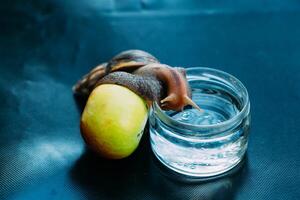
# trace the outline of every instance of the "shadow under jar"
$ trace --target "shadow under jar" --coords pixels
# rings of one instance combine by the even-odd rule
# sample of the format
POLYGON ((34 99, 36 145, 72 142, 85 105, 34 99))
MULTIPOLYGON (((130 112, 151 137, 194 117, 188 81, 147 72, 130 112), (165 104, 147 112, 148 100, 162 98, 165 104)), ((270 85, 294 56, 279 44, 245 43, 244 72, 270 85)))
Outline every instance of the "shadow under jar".
POLYGON ((194 102, 202 108, 204 112, 201 112, 191 107, 187 107, 182 111, 178 112, 174 111, 163 111, 155 102, 150 111, 150 132, 151 146, 155 155, 167 168, 184 175, 195 178, 204 179, 215 177, 228 171, 237 165, 244 157, 247 147, 250 122, 250 104, 247 90, 239 80, 227 73, 218 70, 207 68, 198 67, 194 68, 187 68, 187 78, 192 90, 192 98, 194 102))

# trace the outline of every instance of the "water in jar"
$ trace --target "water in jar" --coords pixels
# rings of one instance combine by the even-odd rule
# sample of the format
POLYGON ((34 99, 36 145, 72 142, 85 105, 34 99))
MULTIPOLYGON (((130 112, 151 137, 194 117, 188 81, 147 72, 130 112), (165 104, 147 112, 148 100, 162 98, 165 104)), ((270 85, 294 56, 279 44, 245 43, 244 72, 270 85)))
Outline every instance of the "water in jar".
MULTIPOLYGON (((249 125, 249 115, 230 129, 214 135, 201 135, 202 133, 190 131, 186 132, 178 127, 180 129, 173 128, 164 123, 156 117, 150 117, 150 132, 151 144, 153 151, 158 159, 166 166, 182 174, 193 176, 202 177, 214 176, 229 170, 238 164, 244 155, 247 148, 249 125)), ((181 112, 169 111, 164 112, 169 116, 179 122, 194 125, 212 125, 224 122, 236 116, 242 109, 242 103, 229 90, 213 85, 208 86, 201 81, 191 80, 190 83, 192 87, 193 101, 205 111, 201 112, 191 107, 186 108, 181 112)), ((155 110, 151 110, 151 115, 154 115, 155 110)))

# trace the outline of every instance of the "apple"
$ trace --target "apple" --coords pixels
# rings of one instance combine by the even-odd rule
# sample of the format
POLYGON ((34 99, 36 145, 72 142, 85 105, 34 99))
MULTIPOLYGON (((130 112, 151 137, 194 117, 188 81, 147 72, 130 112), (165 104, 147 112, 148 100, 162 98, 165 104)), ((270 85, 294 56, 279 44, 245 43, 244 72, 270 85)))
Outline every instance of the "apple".
POLYGON ((121 159, 126 157, 133 153, 136 148, 137 148, 143 133, 148 117, 148 108, 145 100, 127 88, 125 87, 113 84, 104 84, 95 88, 90 95, 88 99, 81 118, 80 126, 82 135, 87 145, 93 150, 105 158, 114 159, 121 159))

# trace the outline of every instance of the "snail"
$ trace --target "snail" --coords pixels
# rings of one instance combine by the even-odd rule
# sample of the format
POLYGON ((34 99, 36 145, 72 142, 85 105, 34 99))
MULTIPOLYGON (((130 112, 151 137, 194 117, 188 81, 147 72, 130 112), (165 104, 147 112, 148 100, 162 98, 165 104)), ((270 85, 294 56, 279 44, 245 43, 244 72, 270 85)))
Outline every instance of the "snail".
POLYGON ((185 68, 173 67, 160 63, 155 57, 148 53, 140 50, 128 50, 123 52, 122 52, 114 57, 107 63, 103 63, 93 69, 79 81, 77 83, 73 88, 73 92, 78 95, 88 96, 94 88, 102 84, 115 84, 124 86, 141 96, 146 100, 149 106, 155 101, 159 104, 162 109, 167 110, 173 110, 177 111, 182 110, 185 106, 190 105, 200 111, 203 111, 191 100, 191 91, 188 83, 186 79, 185 68))
POLYGON ((72 89, 75 94, 83 96, 88 96, 95 87, 98 81, 105 76, 110 73, 116 71, 124 71, 131 72, 138 68, 150 63, 160 63, 155 57, 148 53, 140 50, 128 50, 120 53, 114 57, 108 62, 103 63, 97 66, 93 69, 74 85, 72 89))

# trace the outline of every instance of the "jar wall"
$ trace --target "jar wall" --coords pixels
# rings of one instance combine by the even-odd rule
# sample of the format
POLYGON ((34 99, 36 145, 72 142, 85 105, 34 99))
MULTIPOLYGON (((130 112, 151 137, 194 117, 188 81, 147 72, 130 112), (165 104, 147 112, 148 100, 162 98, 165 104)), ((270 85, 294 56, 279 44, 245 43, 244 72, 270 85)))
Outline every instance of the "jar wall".
MULTIPOLYGON (((217 87, 218 91, 211 88, 205 88, 216 84, 215 80, 211 80, 201 77, 201 73, 196 73, 190 70, 193 76, 190 78, 188 73, 188 81, 198 81, 198 84, 191 84, 193 94, 200 95, 200 100, 195 102, 207 112, 192 116, 200 119, 192 119, 188 122, 198 123, 190 125, 176 116, 182 114, 162 111, 157 105, 152 107, 150 114, 150 136, 152 149, 156 157, 167 167, 181 174, 195 177, 204 178, 219 175, 231 169, 239 163, 243 158, 247 148, 250 125, 250 105, 248 101, 247 91, 241 91, 242 88, 237 88, 233 85, 220 79, 217 87), (226 108, 222 105, 224 101, 224 104, 235 103, 239 103, 236 114, 224 119, 218 123, 215 119, 211 121, 216 124, 209 124, 210 121, 205 121, 201 120, 210 114, 213 118, 227 113, 226 108), (219 95, 229 91, 231 97, 236 98, 233 102, 225 95, 219 95), (205 104, 206 102, 211 104, 210 98, 216 105, 205 104), (202 121, 200 125, 198 121, 202 121), (217 115, 219 111, 220 115, 217 115)), ((233 83, 239 83, 237 79, 225 73, 223 78, 230 78, 233 83)), ((196 68, 197 72, 201 71, 207 73, 212 72, 206 68, 196 68)), ((187 109, 187 112, 191 113, 191 109, 187 109)))

